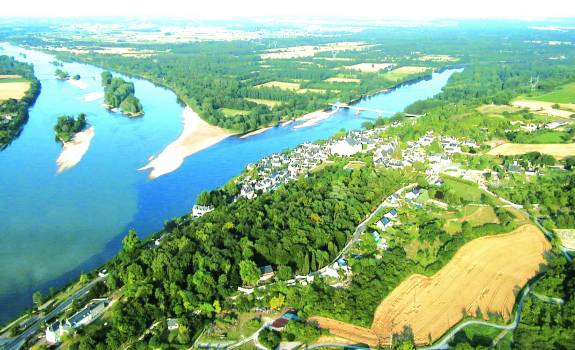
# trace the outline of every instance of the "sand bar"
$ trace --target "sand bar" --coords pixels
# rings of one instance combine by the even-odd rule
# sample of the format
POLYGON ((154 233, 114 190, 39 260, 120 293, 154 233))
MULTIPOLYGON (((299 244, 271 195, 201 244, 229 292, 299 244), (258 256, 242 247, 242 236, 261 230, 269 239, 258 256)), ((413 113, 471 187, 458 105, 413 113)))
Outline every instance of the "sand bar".
POLYGON ((57 173, 60 173, 78 164, 90 147, 91 141, 95 134, 94 126, 87 129, 76 134, 70 142, 64 142, 61 154, 56 161, 57 165, 57 173))
POLYGON ((266 127, 255 130, 247 133, 239 137, 242 139, 245 139, 265 132, 273 128, 275 126, 268 126, 270 127, 266 127))
POLYGON ((145 166, 138 170, 152 169, 149 175, 149 179, 154 179, 174 171, 182 165, 185 158, 213 145, 234 134, 220 128, 209 124, 199 117, 199 115, 190 108, 186 107, 182 115, 183 119, 183 129, 179 137, 167 146, 158 156, 154 158, 145 166))
POLYGON ((102 92, 93 92, 85 95, 83 98, 85 102, 92 102, 103 98, 104 97, 104 93, 102 92))
POLYGON ((84 81, 80 80, 68 79, 67 82, 76 87, 83 90, 87 88, 88 86, 88 84, 84 81))
POLYGON ((326 111, 320 110, 321 111, 316 111, 305 115, 296 119, 296 121, 301 121, 303 122, 293 127, 294 129, 298 129, 316 125, 320 122, 332 116, 337 110, 330 111, 326 111))

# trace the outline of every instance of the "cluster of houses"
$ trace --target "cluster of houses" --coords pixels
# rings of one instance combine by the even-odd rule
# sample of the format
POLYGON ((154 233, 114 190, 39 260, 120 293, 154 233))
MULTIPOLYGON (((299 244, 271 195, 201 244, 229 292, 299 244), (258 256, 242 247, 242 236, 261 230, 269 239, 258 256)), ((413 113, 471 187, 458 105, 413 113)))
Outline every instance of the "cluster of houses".
POLYGON ((47 327, 45 333, 46 341, 51 344, 56 344, 60 342, 61 336, 69 332, 74 329, 87 325, 99 318, 105 310, 110 304, 110 300, 103 298, 105 299, 94 299, 78 312, 66 319, 61 321, 57 320, 49 325, 47 327))
MULTIPOLYGON (((526 132, 530 133, 539 130, 547 129, 548 130, 553 130, 568 124, 568 122, 564 121, 554 121, 547 123, 542 123, 538 124, 532 123, 527 123, 527 124, 522 121, 512 121, 511 124, 514 125, 519 125, 519 129, 526 132)), ((505 130, 509 132, 513 130, 505 130)))
POLYGON ((239 196, 250 199, 256 197, 258 192, 269 192, 276 189, 281 185, 294 180, 301 174, 305 174, 323 162, 327 160, 329 156, 350 156, 360 152, 373 150, 381 140, 374 135, 386 129, 381 128, 372 130, 350 132, 345 138, 337 140, 331 140, 323 144, 319 144, 305 143, 300 145, 292 151, 288 153, 274 154, 261 160, 255 164, 248 165, 247 171, 255 171, 255 175, 247 175, 237 180, 241 187, 239 196))
POLYGON ((3 124, 7 124, 11 122, 14 116, 6 114, 8 115, 6 115, 0 116, 0 122, 3 124))
POLYGON ((194 205, 192 209, 192 214, 191 214, 193 219, 198 218, 214 210, 214 206, 208 205, 207 206, 203 205, 194 205))

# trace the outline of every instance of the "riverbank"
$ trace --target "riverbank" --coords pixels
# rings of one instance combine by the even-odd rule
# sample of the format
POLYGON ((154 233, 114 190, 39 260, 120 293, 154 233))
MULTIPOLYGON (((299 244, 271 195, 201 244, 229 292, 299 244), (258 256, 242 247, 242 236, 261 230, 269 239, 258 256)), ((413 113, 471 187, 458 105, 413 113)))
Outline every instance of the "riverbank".
POLYGON ((269 127, 264 127, 247 133, 241 136, 240 135, 240 139, 245 139, 265 132, 273 128, 275 126, 267 126, 269 127))
POLYGON ((154 179, 172 172, 179 168, 183 163, 184 159, 196 153, 217 143, 234 134, 223 129, 209 124, 199 117, 200 116, 189 107, 186 107, 182 113, 183 123, 183 129, 179 137, 167 146, 164 149, 158 156, 154 158, 146 165, 138 170, 146 170, 150 169, 149 178, 154 179))
POLYGON ((91 141, 95 134, 94 126, 87 129, 76 134, 71 141, 64 143, 61 154, 56 161, 57 167, 57 173, 60 173, 78 164, 90 147, 91 141))

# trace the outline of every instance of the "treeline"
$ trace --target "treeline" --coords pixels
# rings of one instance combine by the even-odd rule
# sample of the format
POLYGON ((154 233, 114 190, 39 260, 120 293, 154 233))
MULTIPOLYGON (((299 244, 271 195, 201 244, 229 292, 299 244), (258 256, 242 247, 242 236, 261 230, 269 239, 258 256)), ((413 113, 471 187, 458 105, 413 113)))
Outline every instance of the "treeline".
POLYGON ((90 326, 91 330, 75 344, 85 342, 96 345, 96 349, 117 349, 125 342, 136 338, 155 321, 163 317, 177 317, 193 332, 200 330, 204 320, 211 318, 217 310, 216 303, 226 305, 229 301, 225 299, 243 285, 241 267, 249 265, 258 267, 270 264, 287 275, 306 274, 328 264, 343 247, 359 222, 387 196, 410 180, 410 176, 397 171, 378 173, 371 166, 352 172, 343 169, 343 164, 328 167, 317 173, 250 200, 244 199, 218 207, 212 212, 194 221, 168 223, 160 246, 156 248, 142 243, 132 230, 124 240, 123 248, 108 266, 110 273, 106 284, 113 290, 122 287, 124 297, 112 307, 108 324, 90 326))
POLYGON ((34 103, 40 91, 40 83, 37 79, 34 74, 33 66, 29 64, 16 61, 13 57, 5 56, 0 56, 0 75, 18 75, 30 82, 30 88, 21 99, 17 100, 13 99, 9 99, 0 101, 0 151, 5 148, 18 136, 28 119, 28 110, 34 103))
POLYGON ((101 74, 102 84, 104 88, 104 103, 110 108, 120 108, 124 114, 135 116, 143 114, 143 108, 138 98, 135 97, 135 91, 134 84, 117 77, 113 77, 111 73, 106 71, 101 74))
POLYGON ((544 297, 557 297, 563 300, 562 304, 542 300, 532 294, 527 297, 524 304, 521 319, 518 327, 513 334, 513 349, 539 349, 544 350, 567 349, 575 349, 575 264, 560 256, 551 260, 549 268, 542 280, 536 283, 536 292, 544 297))
POLYGON ((64 143, 72 140, 75 134, 83 130, 87 126, 86 120, 86 116, 84 113, 80 113, 76 119, 72 116, 61 116, 57 118, 57 123, 54 127, 55 136, 57 140, 64 143))
POLYGON ((558 228, 564 228, 566 229, 575 227, 575 174, 571 171, 551 171, 543 176, 535 177, 529 181, 523 181, 519 178, 514 180, 513 186, 502 187, 493 187, 494 191, 512 202, 520 204, 531 210, 536 204, 538 212, 544 226, 549 229, 558 228))

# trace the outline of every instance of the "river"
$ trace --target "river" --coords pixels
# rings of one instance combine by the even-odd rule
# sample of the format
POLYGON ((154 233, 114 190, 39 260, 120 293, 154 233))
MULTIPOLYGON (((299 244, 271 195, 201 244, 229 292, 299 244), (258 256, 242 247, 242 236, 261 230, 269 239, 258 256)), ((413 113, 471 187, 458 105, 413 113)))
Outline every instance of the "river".
MULTIPOLYGON (((173 92, 144 80, 118 75, 134 83, 137 96, 143 104, 146 116, 132 119, 104 110, 101 100, 85 101, 86 95, 101 92, 100 77, 102 69, 86 64, 64 63, 63 70, 81 76, 82 87, 54 78, 54 56, 2 43, 0 53, 34 64, 36 75, 43 85, 36 104, 30 109, 30 118, 20 136, 0 154, 0 289, 0 323, 13 317, 31 304, 31 295, 36 289, 46 293, 49 287, 59 287, 108 260, 117 252, 122 238, 128 229, 135 228, 142 237, 160 229, 165 221, 188 212, 200 192, 219 187, 238 174, 249 164, 269 154, 293 147, 304 142, 327 138, 341 129, 358 129, 364 121, 375 119, 375 113, 364 112, 358 118, 353 111, 343 110, 314 126, 294 130, 292 125, 278 127, 248 138, 231 137, 188 158, 178 170, 155 180, 148 180, 147 173, 136 170, 148 162, 150 156, 157 154, 180 134, 182 126, 182 108, 173 92), (77 166, 57 175, 56 162, 62 148, 54 139, 53 128, 58 116, 65 114, 76 115, 83 111, 96 132, 90 148, 77 166)), ((391 111, 401 111, 412 102, 438 94, 456 69, 433 74, 431 79, 419 81, 360 101, 357 105, 391 111)))

